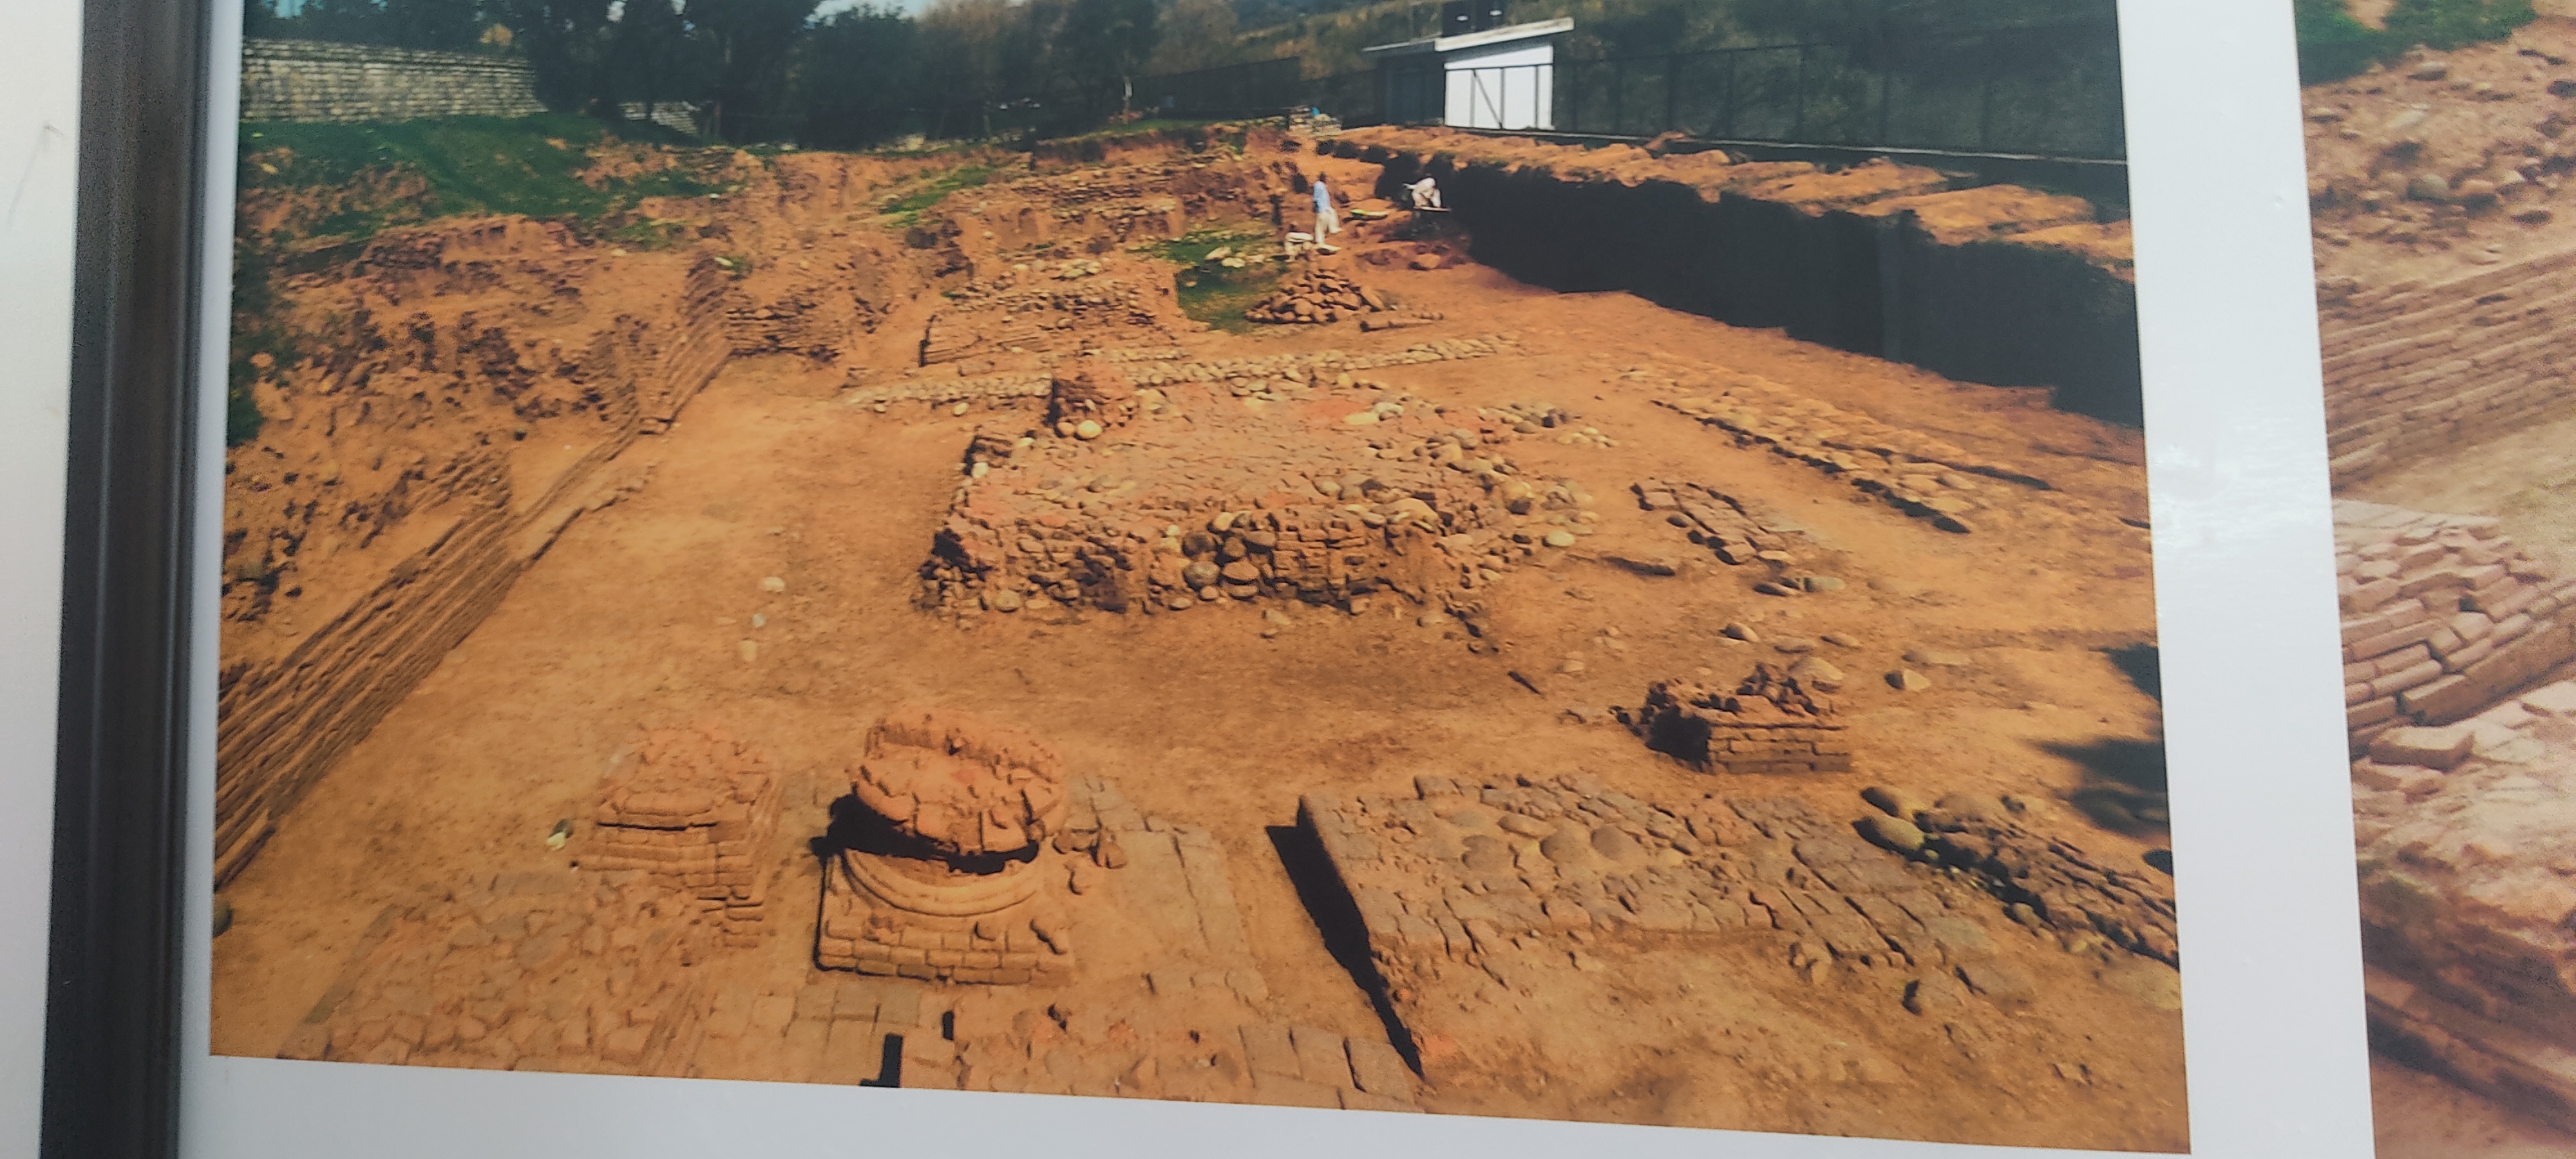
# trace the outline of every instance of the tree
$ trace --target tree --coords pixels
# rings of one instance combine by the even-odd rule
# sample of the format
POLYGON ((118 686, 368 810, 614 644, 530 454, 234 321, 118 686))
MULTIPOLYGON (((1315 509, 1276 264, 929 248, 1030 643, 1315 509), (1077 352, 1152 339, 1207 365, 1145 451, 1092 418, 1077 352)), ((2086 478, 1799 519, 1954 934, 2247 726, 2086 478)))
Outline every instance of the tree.
POLYGON ((1114 107, 1125 112, 1134 77, 1152 52, 1159 33, 1158 14, 1153 0, 1071 0, 1050 42, 1059 75, 1070 82, 1091 114, 1104 114, 1114 107))
POLYGON ((856 148, 875 144, 920 128, 920 114, 915 107, 920 92, 917 25, 895 10, 864 7, 837 13, 817 25, 797 46, 790 72, 791 98, 800 142, 827 148, 856 148))
POLYGON ((626 0, 609 34, 608 85, 615 100, 640 102, 644 118, 650 121, 658 104, 702 98, 710 82, 707 39, 693 35, 673 0, 626 0))
POLYGON ((1005 43, 1019 14, 1007 0, 937 0, 919 19, 918 88, 933 109, 930 133, 943 137, 991 134, 991 108, 1001 100, 1005 43))
POLYGON ((786 97, 786 68, 796 41, 805 31, 819 0, 688 0, 683 14, 690 25, 711 37, 715 64, 709 129, 721 139, 741 141, 761 136, 783 136, 786 127, 780 114, 786 97))
POLYGON ((607 95, 606 63, 610 46, 609 0, 500 0, 500 21, 510 29, 533 69, 539 99, 558 111, 594 112, 607 95))
POLYGON ((1161 33, 1145 69, 1146 75, 1160 75, 1211 68, 1234 60, 1236 21, 1233 9, 1225 0, 1176 0, 1161 20, 1161 33))

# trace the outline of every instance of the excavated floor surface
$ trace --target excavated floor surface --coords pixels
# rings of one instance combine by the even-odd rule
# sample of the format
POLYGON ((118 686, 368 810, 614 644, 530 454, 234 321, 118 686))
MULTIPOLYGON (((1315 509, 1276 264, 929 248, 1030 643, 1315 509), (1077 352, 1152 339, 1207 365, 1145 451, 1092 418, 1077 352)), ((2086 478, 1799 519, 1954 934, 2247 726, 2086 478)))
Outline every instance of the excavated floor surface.
MULTIPOLYGON (((389 1032, 462 1036, 409 1008, 482 1002, 530 1041, 601 1069, 846 1082, 880 1080, 897 1053, 904 1082, 1433 1110, 2042 1145, 2178 1150, 2186 1143, 2180 1026, 2165 966, 2087 938, 2019 926, 1999 902, 1975 913, 2004 981, 1958 989, 1941 954, 1848 959, 1787 938, 1732 941, 1714 958, 1647 946, 1630 976, 1550 968, 1498 998, 1532 1029, 1512 1073, 1387 1072, 1387 1048, 1410 1051, 1297 841, 1300 798, 1413 795, 1417 773, 1496 782, 1580 774, 1642 801, 1785 798, 1847 825, 1865 785, 2013 799, 2020 824, 2162 891, 2160 711, 2132 659, 2154 636, 2139 435, 2048 407, 2044 391, 1989 388, 1659 308, 1625 294, 1554 295, 1475 266, 1349 263, 1363 282, 1447 321, 1366 335, 1350 322, 1224 335, 1177 319, 1163 263, 1117 246, 1145 215, 1120 212, 1089 248, 1105 277, 1142 289, 1101 322, 1120 358, 1244 368, 1325 351, 1382 359, 1364 374, 1405 407, 1570 416, 1571 427, 1514 427, 1507 458, 1524 479, 1577 482, 1591 500, 1563 546, 1472 544, 1467 593, 1316 604, 1273 593, 1125 614, 1051 600, 961 615, 922 608, 923 565, 957 498, 976 431, 1022 428, 1044 442, 1043 379, 1064 349, 1003 349, 921 366, 964 268, 1061 260, 1031 249, 1038 227, 913 227, 927 276, 913 294, 874 291, 827 356, 774 303, 831 290, 835 274, 796 269, 794 230, 769 227, 789 257, 752 274, 795 283, 729 316, 737 352, 679 414, 609 462, 620 490, 559 527, 495 606, 302 795, 224 892, 234 923, 215 943, 214 1050, 272 1056, 337 1019, 378 1050, 389 1032), (870 723, 906 703, 947 704, 1050 739, 1077 775, 1105 778, 1177 845, 1219 855, 1244 954, 1181 949, 1158 980, 1150 952, 1124 953, 1067 989, 917 985, 810 968, 820 867, 803 852, 870 723), (578 984, 542 991, 524 974, 686 911, 577 865, 598 798, 604 771, 637 730, 708 719, 761 746, 789 789, 771 841, 761 944, 690 950, 681 984, 607 1024, 578 984), (1716 778, 1653 753, 1610 719, 1659 679, 1725 683, 1804 653, 1838 669, 1853 772, 1716 778), (1636 501, 1640 483, 1728 497, 1781 557, 1727 561, 1741 547, 1636 501), (521 887, 579 910, 567 951, 524 917, 521 887), (1506 336, 1477 358, 1399 359, 1411 347, 1506 336), (1762 1010, 1708 999, 1738 976, 1764 978, 1762 1010), (1728 1050, 1662 1029, 1686 1014, 1740 1039, 1728 1050), (488 974, 436 973, 442 955, 486 954, 488 974), (1924 980, 1949 1005, 1918 1015, 1903 998, 1924 980), (440 921, 455 935, 385 934, 440 921)), ((370 461, 366 427, 326 435, 307 423, 276 431, 277 455, 370 461)), ((1173 394, 1181 411, 1305 404, 1222 377, 1173 394)), ((1374 166, 1291 154, 1284 161, 1364 190, 1374 166)), ((1000 205, 1015 194, 1001 182, 949 200, 1000 205)), ((1263 203, 1238 192, 1191 224, 1263 203)), ((455 1051, 463 1065, 501 1066, 500 1053, 455 1051)), ((1354 251, 1377 245, 1366 223, 1340 240, 1354 251)), ((1140 923, 1181 903, 1137 902, 1140 923)))

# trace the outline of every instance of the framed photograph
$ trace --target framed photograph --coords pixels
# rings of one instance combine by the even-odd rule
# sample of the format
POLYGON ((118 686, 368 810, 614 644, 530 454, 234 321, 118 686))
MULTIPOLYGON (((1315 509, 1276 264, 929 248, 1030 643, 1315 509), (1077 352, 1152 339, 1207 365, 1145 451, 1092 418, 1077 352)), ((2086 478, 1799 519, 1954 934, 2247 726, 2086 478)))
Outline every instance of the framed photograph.
POLYGON ((2567 437, 2563 325, 2553 306, 2565 259, 2560 191, 2576 159, 2564 137, 2572 24, 2557 6, 2462 5, 2435 28, 2419 3, 2381 11, 2302 11, 2299 34, 2334 517, 2374 1089, 2382 1157, 2532 1153, 2576 1147, 2576 1089, 2558 1058, 2566 1039, 2569 892, 2562 801, 2576 637, 2569 635, 2558 441, 2567 437))
MULTIPOLYGON (((1618 1147, 1653 1154, 2347 1153, 2369 1146, 2359 930, 2340 742, 2427 745, 2437 719, 2360 739, 2330 696, 2328 433, 2300 202, 2291 13, 2030 0, 1935 6, 1677 2, 1270 6, 1214 0, 957 0, 895 8, 722 0, 314 0, 161 8, 100 3, 90 14, 64 629, 47 1153, 329 1154, 1055 1145, 1152 1152, 1618 1147)), ((2468 524, 2435 532, 2502 649, 2519 558, 2468 524)))

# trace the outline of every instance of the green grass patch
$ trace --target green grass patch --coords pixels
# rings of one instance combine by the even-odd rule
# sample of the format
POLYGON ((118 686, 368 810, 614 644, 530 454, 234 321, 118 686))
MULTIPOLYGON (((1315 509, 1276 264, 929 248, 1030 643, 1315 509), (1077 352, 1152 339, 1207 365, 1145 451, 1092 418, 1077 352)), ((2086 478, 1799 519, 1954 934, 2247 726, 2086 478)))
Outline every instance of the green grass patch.
POLYGON ((2362 72, 2375 63, 2391 61, 2419 45, 2443 50, 2504 38, 2537 17, 2529 0, 2398 0, 2388 14, 2384 29, 2371 29, 2350 15, 2342 0, 2293 0, 2294 24, 2302 84, 2313 84, 2342 79, 2362 72))
POLYGON ((427 188, 419 203, 395 210, 351 208, 316 226, 315 234, 352 235, 373 232, 397 212, 407 219, 457 215, 508 214, 593 221, 652 196, 702 196, 718 188, 685 168, 668 168, 593 185, 581 179, 591 148, 607 140, 660 142, 678 136, 659 126, 625 122, 612 129, 601 121, 561 113, 519 118, 463 117, 380 123, 254 123, 242 125, 240 183, 244 189, 344 187, 371 173, 397 169, 419 174, 427 188))
POLYGON ((986 184, 997 170, 990 164, 970 163, 946 171, 930 179, 926 185, 912 193, 888 200, 882 207, 882 213, 895 218, 901 227, 909 228, 918 223, 919 214, 951 194, 963 189, 980 187, 986 184))
POLYGON ((1250 333, 1257 327, 1242 316, 1245 310, 1277 289, 1284 275, 1284 264, 1271 257, 1275 239, 1263 231, 1238 227, 1194 230, 1180 238, 1153 242, 1131 248, 1180 266, 1173 276, 1177 301, 1185 316, 1231 333, 1250 333), (1208 257, 1222 248, 1247 258, 1246 267, 1229 270, 1208 257))

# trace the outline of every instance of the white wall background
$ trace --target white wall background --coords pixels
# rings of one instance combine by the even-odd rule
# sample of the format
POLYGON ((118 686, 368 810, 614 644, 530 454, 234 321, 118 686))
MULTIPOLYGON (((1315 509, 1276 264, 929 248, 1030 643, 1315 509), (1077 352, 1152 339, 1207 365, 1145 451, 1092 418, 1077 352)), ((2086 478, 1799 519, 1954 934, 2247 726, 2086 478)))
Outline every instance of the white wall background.
POLYGON ((1532 43, 1511 43, 1458 51, 1444 56, 1446 91, 1444 123, 1451 126, 1507 130, 1552 129, 1552 67, 1555 42, 1545 39, 1532 43))
POLYGON ((10 882, 0 899, 0 1036, 0 1155, 32 1156, 36 1149, 44 1027, 64 481, 77 138, 80 5, 59 1, 9 5, 8 63, 0 69, 0 352, 0 496, 0 542, 9 548, 0 554, 0 881, 10 882))

